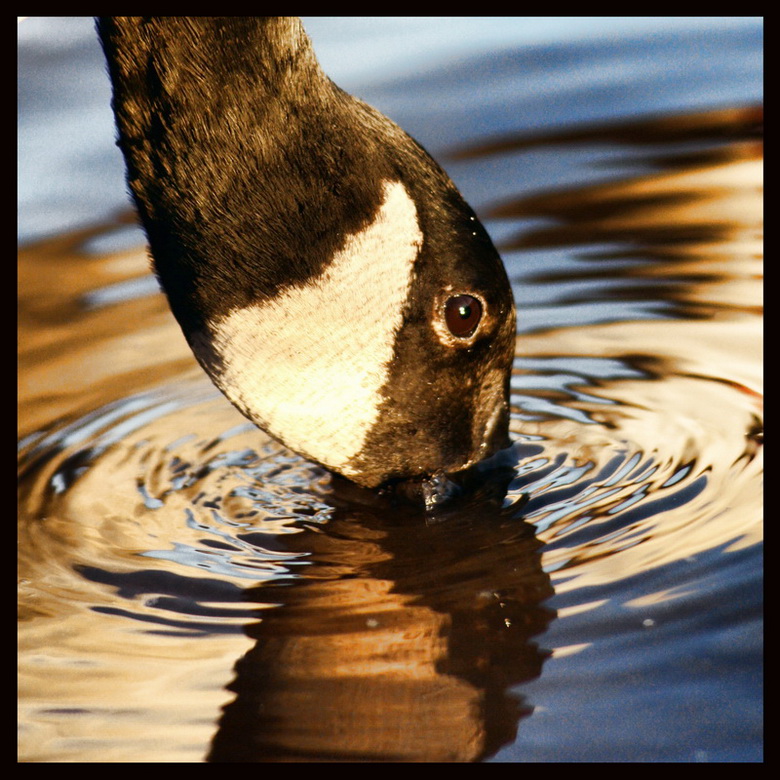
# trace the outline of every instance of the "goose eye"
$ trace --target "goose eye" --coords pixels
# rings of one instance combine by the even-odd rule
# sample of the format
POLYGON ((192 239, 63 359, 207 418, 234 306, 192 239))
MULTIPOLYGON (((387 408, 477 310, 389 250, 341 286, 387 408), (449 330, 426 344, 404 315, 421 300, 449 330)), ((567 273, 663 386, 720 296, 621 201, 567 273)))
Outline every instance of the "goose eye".
POLYGON ((452 335, 461 338, 465 338, 471 336, 478 326, 482 315, 482 306, 479 300, 466 294, 450 297, 445 304, 445 320, 447 327, 452 335))

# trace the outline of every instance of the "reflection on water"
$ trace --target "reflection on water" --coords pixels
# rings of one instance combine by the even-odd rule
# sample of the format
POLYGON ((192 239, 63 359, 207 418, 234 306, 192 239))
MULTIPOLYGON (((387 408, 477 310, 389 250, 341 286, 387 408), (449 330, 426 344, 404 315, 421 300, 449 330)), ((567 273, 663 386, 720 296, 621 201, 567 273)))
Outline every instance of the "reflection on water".
POLYGON ((552 594, 531 527, 519 521, 516 511, 500 509, 501 482, 493 499, 483 495, 430 525, 412 513, 355 510, 354 502, 335 512, 326 529, 290 537, 286 546, 307 551, 312 568, 300 573, 298 581, 283 581, 249 591, 248 597, 280 604, 247 631, 256 644, 239 662, 231 689, 236 695, 220 722, 209 757, 213 761, 280 760, 295 758, 358 760, 475 760, 490 754, 514 738, 519 719, 532 711, 510 687, 539 675, 546 654, 533 641, 553 615, 539 603, 552 594))
MULTIPOLYGON (((751 109, 675 118, 649 123, 648 147, 659 145, 666 126, 673 142, 679 137, 696 139, 705 147, 699 156, 691 149, 681 170, 678 149, 653 151, 653 168, 667 169, 628 180, 520 199, 493 210, 495 218, 545 216, 554 223, 508 239, 502 249, 529 252, 560 245, 575 249, 566 268, 532 269, 521 282, 536 289, 550 287, 566 313, 565 330, 557 341, 568 353, 547 357, 542 351, 552 335, 548 327, 539 338, 533 311, 524 326, 530 330, 518 340, 518 350, 533 357, 518 359, 516 431, 528 434, 538 419, 540 432, 554 430, 556 416, 597 426, 578 428, 566 452, 579 451, 577 479, 594 480, 581 504, 568 497, 565 508, 555 508, 546 498, 537 511, 533 499, 525 512, 540 531, 587 508, 588 514, 620 515, 621 534, 632 535, 624 510, 647 499, 685 505, 680 520, 692 552, 696 530, 695 495, 707 482, 741 484, 752 493, 762 425, 761 235, 761 145, 755 138, 757 111, 751 109), (685 502, 667 495, 689 490, 685 502), (719 138, 727 139, 728 147, 712 148, 719 138), (559 399, 569 400, 562 415, 559 399), (610 379, 608 394, 601 388, 610 379)), ((744 525, 744 544, 761 538, 753 513, 746 513, 737 520, 726 513, 719 522, 725 543, 744 525)), ((720 499, 708 492, 703 495, 703 545, 713 544, 712 504, 720 499)), ((596 131, 547 137, 547 144, 593 141, 596 131)), ((668 539, 656 531, 643 547, 643 556, 656 546, 661 557, 668 539)), ((639 146, 635 124, 626 134, 606 127, 605 138, 627 138, 639 146)), ((735 499, 729 491, 721 498, 725 511, 735 499)), ((665 528, 673 529, 668 510, 664 515, 665 528)), ((637 506, 633 513, 656 514, 637 506)), ((599 568, 589 566, 589 578, 599 568)))
POLYGON ((245 421, 204 379, 150 277, 141 240, 125 220, 28 245, 20 252, 20 480, 20 757, 27 761, 186 760, 755 760, 761 757, 761 151, 756 108, 684 114, 482 142, 455 153, 456 163, 481 169, 532 150, 581 159, 582 184, 518 194, 482 210, 507 262, 519 307, 516 371, 513 377, 513 447, 482 473, 467 495, 430 513, 357 488, 287 452, 245 421))

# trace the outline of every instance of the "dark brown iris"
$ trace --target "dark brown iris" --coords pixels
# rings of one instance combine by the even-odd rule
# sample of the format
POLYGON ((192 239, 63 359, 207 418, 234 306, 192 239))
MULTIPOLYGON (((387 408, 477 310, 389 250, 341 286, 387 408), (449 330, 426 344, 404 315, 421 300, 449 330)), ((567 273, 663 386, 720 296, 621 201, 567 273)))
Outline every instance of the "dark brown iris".
POLYGON ((464 294, 449 298, 445 305, 445 322, 451 334, 459 338, 466 338, 472 335, 478 326, 482 315, 482 306, 479 300, 469 295, 464 294))

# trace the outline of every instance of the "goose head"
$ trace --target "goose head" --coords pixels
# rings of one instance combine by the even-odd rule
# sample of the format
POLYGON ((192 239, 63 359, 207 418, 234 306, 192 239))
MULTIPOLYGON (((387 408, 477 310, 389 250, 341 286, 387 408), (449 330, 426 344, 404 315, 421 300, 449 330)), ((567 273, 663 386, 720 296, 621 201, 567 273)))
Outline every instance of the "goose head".
POLYGON ((390 481, 462 471, 508 443, 508 390, 515 335, 515 310, 505 269, 487 233, 446 174, 415 141, 379 112, 337 88, 321 70, 300 21, 291 18, 109 17, 97 20, 112 82, 119 143, 126 161, 129 185, 147 235, 156 273, 190 347, 213 381, 243 414, 289 448, 362 485, 375 488, 390 481))

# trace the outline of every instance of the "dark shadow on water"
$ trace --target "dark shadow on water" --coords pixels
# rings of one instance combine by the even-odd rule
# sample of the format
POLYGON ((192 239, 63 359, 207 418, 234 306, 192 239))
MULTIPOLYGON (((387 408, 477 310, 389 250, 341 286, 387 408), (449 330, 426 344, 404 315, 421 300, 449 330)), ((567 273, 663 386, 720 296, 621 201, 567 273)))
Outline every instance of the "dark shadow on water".
POLYGON ((664 168, 668 168, 670 159, 676 168, 689 168, 691 163, 714 162, 723 159, 733 159, 733 144, 748 140, 763 141, 763 105, 754 105, 633 119, 616 120, 560 129, 550 129, 543 132, 514 134, 486 141, 451 152, 450 159, 471 159, 497 154, 513 153, 533 148, 578 144, 603 145, 621 145, 656 148, 660 154, 664 168), (679 144, 692 144, 684 150, 694 153, 693 159, 682 154, 679 144))
POLYGON ((308 551, 310 564, 298 577, 249 590, 246 598, 271 606, 247 632, 256 644, 235 666, 234 699, 225 709, 207 759, 213 762, 410 760, 415 761, 477 761, 514 741, 519 721, 533 710, 513 686, 539 676, 548 653, 534 641, 555 616, 542 602, 553 594, 548 576, 542 571, 539 545, 530 526, 522 520, 519 505, 503 506, 510 469, 499 481, 488 479, 482 488, 432 515, 365 495, 356 497, 354 487, 338 484, 334 498, 337 511, 330 522, 287 537, 290 551, 308 551))

